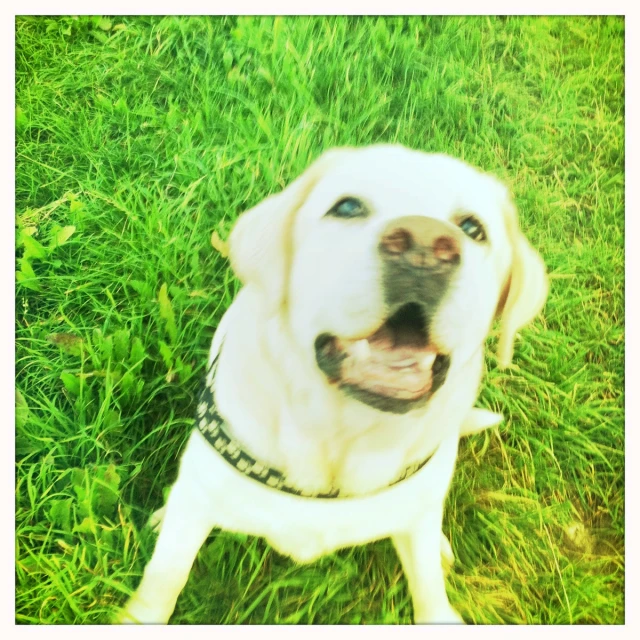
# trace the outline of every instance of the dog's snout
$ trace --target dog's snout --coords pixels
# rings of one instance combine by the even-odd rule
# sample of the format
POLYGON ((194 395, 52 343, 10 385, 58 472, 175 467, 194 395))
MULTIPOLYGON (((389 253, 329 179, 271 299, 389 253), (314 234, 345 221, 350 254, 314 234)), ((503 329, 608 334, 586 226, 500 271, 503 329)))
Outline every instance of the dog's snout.
POLYGON ((460 244, 452 232, 451 228, 441 221, 421 216, 407 216, 391 221, 385 228, 382 233, 379 245, 380 254, 387 260, 397 260, 401 258, 414 267, 424 269, 439 270, 445 270, 458 264, 460 260, 460 244))

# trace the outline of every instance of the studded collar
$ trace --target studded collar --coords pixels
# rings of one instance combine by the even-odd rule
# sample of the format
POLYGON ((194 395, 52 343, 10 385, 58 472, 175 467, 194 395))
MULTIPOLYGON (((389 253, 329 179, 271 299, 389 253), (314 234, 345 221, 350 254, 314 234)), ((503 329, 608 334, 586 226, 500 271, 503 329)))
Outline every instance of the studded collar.
MULTIPOLYGON (((211 375, 206 376, 201 390, 197 407, 196 427, 209 443, 221 456, 226 462, 248 477, 275 490, 302 497, 320 499, 332 499, 354 497, 346 495, 338 490, 326 493, 314 493, 295 487, 288 482, 285 474, 281 471, 261 462, 247 452, 237 440, 230 436, 226 428, 226 423, 217 410, 214 397, 213 388, 220 352, 218 352, 210 367, 211 375)), ((433 456, 435 452, 422 461, 409 465, 389 486, 395 485, 415 474, 426 465, 433 456)))

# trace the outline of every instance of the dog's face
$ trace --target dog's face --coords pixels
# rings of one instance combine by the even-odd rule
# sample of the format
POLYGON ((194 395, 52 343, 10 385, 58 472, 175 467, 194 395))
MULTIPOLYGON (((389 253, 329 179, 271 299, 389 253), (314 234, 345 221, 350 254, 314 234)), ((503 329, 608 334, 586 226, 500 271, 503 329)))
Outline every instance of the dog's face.
POLYGON ((282 193, 268 199, 244 215, 231 236, 231 255, 234 268, 245 284, 259 289, 269 313, 283 314, 293 339, 337 391, 382 411, 401 413, 425 406, 433 394, 481 347, 497 314, 503 312, 503 337, 498 351, 502 365, 510 360, 515 331, 537 314, 546 296, 546 278, 541 260, 521 234, 505 187, 500 182, 460 161, 441 155, 424 154, 398 146, 382 145, 359 149, 340 149, 326 153, 282 193))

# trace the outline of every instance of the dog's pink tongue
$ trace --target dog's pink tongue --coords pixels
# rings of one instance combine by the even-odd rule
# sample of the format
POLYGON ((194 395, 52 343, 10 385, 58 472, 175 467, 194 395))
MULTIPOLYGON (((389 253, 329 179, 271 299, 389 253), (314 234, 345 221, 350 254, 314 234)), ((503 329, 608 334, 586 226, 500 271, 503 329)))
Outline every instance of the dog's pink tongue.
POLYGON ((369 338, 352 343, 346 350, 349 356, 343 364, 342 378, 345 383, 352 384, 376 393, 393 397, 410 399, 423 395, 431 388, 432 378, 431 368, 437 355, 435 350, 419 344, 413 336, 395 336, 384 327, 369 338))

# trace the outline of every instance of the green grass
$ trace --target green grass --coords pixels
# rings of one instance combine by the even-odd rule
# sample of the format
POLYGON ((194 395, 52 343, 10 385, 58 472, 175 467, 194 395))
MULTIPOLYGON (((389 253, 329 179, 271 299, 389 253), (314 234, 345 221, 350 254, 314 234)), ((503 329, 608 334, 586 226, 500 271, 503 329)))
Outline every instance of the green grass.
MULTIPOLYGON (((175 477, 179 455, 191 428, 194 401, 212 333, 238 288, 226 260, 210 248, 212 230, 225 237, 237 215, 296 176, 325 148, 393 140, 426 151, 448 152, 496 174, 511 184, 528 238, 541 250, 551 275, 551 292, 542 317, 521 333, 512 370, 496 370, 491 336, 480 404, 505 413, 505 425, 463 441, 444 523, 458 561, 448 581, 451 601, 469 623, 624 623, 624 71, 624 20, 616 17, 406 18, 18 18, 16 20, 16 150, 17 326, 16 375, 17 419, 16 620, 20 623, 93 623, 106 622, 136 586, 155 541, 142 525, 175 477)), ((215 531, 199 554, 172 623, 408 623, 412 608, 400 565, 389 541, 342 551, 308 566, 298 566, 270 549, 264 541, 215 531)))

